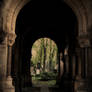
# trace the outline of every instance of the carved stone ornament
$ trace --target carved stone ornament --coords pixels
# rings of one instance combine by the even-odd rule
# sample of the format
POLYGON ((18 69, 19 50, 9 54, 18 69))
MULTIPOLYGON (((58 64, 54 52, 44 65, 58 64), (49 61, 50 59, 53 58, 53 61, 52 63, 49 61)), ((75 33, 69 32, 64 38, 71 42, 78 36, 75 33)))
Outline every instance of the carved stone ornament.
POLYGON ((80 47, 83 47, 81 48, 86 47, 90 47, 90 39, 87 37, 79 37, 79 43, 80 47))
POLYGON ((16 35, 15 33, 8 33, 8 37, 7 42, 9 46, 12 46, 13 45, 15 41, 16 35))

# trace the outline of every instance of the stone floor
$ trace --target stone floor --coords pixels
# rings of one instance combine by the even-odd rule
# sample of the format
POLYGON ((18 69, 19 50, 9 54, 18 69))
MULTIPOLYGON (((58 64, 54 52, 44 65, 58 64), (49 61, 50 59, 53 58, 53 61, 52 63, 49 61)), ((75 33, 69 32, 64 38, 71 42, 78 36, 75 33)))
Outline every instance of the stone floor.
POLYGON ((22 92, 62 92, 60 91, 59 90, 59 89, 57 85, 54 84, 56 84, 56 80, 55 83, 52 85, 51 86, 48 82, 47 84, 47 81, 35 81, 34 83, 33 81, 32 87, 30 87, 22 88, 22 92))
POLYGON ((58 88, 60 87, 57 85, 56 86, 56 82, 52 85, 51 85, 45 81, 41 82, 43 81, 35 81, 37 82, 33 82, 32 87, 28 87, 22 88, 22 92, 61 92, 60 89, 62 88, 58 88))
POLYGON ((58 89, 60 88, 54 87, 50 87, 45 86, 41 87, 36 87, 24 88, 23 87, 22 92, 62 92, 58 89))

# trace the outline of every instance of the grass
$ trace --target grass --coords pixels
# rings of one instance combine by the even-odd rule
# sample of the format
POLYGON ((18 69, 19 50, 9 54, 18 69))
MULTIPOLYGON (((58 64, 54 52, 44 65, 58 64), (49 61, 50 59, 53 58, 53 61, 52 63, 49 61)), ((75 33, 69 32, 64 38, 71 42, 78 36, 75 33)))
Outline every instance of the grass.
POLYGON ((34 85, 43 86, 43 85, 50 86, 54 86, 56 84, 56 80, 52 80, 44 81, 41 80, 41 77, 32 77, 32 81, 34 85))
POLYGON ((42 86, 43 85, 51 86, 55 85, 56 81, 56 80, 43 81, 33 80, 33 84, 36 85, 42 86))

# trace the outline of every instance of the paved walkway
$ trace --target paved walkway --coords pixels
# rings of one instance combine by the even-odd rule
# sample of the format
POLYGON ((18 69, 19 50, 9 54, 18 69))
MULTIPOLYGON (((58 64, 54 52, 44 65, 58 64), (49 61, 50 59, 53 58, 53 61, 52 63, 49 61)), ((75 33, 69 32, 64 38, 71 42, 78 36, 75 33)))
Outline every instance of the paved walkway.
POLYGON ((49 91, 48 87, 44 86, 41 87, 41 92, 49 92, 49 91))
POLYGON ((28 87, 23 89, 23 92, 32 92, 30 91, 35 92, 61 92, 59 91, 58 90, 58 86, 49 86, 46 84, 42 84, 38 83, 37 85, 33 85, 32 87, 28 87))
POLYGON ((41 87, 30 87, 24 88, 23 87, 22 92, 62 92, 60 91, 59 90, 57 87, 53 87, 43 86, 41 87))

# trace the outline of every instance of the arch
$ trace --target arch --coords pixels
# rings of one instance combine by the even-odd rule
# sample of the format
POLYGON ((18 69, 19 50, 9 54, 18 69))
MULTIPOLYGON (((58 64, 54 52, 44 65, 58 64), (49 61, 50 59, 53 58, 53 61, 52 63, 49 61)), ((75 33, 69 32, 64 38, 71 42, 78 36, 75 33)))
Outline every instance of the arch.
MULTIPOLYGON (((41 37, 37 39, 32 43, 32 46, 35 44, 37 44, 35 43, 42 40, 40 39, 45 39, 43 40, 47 39, 53 43, 57 49, 57 52, 59 50, 58 45, 54 40, 49 37, 41 37)), ((31 47, 31 51, 32 51, 33 47, 31 47)), ((32 53, 33 52, 31 52, 31 53, 32 53)))
POLYGON ((87 15, 86 10, 82 2, 83 1, 80 1, 76 0, 78 1, 74 0, 64 0, 65 3, 72 9, 76 16, 78 21, 78 28, 79 36, 83 34, 84 32, 86 35, 87 31, 87 15))
POLYGON ((34 38, 34 40, 33 40, 31 45, 35 44, 34 43, 42 38, 46 38, 52 40, 56 45, 59 50, 59 45, 56 40, 49 36, 41 36, 39 37, 34 38))
MULTIPOLYGON (((51 75, 50 77, 51 79, 51 76, 53 76, 55 81, 56 82, 49 85, 54 86, 57 81, 56 76, 57 78, 59 74, 58 70, 59 72, 59 61, 60 63, 59 58, 58 53, 59 55, 58 51, 58 47, 54 40, 50 39, 52 38, 45 37, 41 37, 43 38, 39 38, 33 42, 35 43, 32 44, 31 51, 31 64, 36 65, 36 68, 35 68, 37 71, 37 65, 39 68, 38 67, 38 71, 39 69, 38 74, 42 74, 46 73, 48 76, 48 73, 52 73, 56 75, 55 76, 51 75), (38 65, 39 63, 40 67, 38 65), (43 47, 42 45, 43 43, 43 47), (43 56, 43 60, 42 58, 43 56), (38 57, 39 56, 41 57, 38 57), (53 63, 50 63, 51 62, 53 63)), ((47 76, 45 74, 45 80, 48 80, 49 81, 47 76)), ((41 77, 41 81, 42 80, 44 81, 43 77, 41 77)), ((33 70, 29 71, 31 72, 31 76, 33 71, 33 70)), ((38 80, 39 81, 40 83, 40 80, 38 80)), ((31 65, 30 67, 32 67, 31 65)), ((36 75, 36 72, 35 73, 36 75)))
POLYGON ((58 50, 58 52, 61 51, 59 47, 59 45, 55 40, 50 37, 46 36, 45 38, 44 36, 42 37, 37 38, 32 42, 31 47, 31 51, 32 49, 32 47, 35 43, 36 42, 41 39, 44 38, 51 40, 56 46, 58 50))
MULTIPOLYGON (((83 1, 80 1, 76 0, 78 1, 74 0, 64 0, 65 3, 72 9, 76 16, 78 21, 78 28, 79 36, 83 34, 86 34, 87 32, 87 15, 86 10, 82 2, 83 1)), ((13 11, 11 12, 12 11, 8 12, 12 15, 10 16, 8 17, 10 17, 7 21, 6 26, 7 26, 7 31, 14 32, 15 33, 16 20, 18 15, 20 11, 25 5, 31 1, 32 0, 25 0, 21 1, 17 1, 17 5, 16 3, 14 7, 13 6, 13 11), (10 25, 7 25, 8 24, 10 23, 10 25)))

